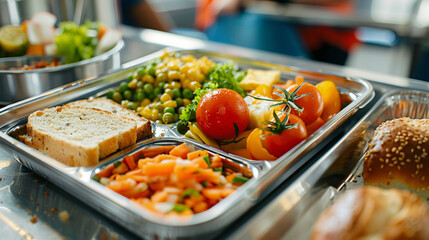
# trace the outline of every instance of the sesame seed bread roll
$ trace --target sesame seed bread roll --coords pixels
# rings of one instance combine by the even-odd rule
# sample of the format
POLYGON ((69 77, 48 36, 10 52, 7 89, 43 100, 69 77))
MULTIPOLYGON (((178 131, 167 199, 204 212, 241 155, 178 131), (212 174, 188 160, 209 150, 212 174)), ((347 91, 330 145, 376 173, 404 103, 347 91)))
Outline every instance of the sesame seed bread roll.
POLYGON ((384 189, 373 186, 365 186, 348 190, 335 201, 317 220, 314 226, 310 239, 315 240, 379 240, 404 240, 409 239, 418 240, 429 239, 429 208, 424 200, 411 192, 397 189, 384 189))
POLYGON ((137 140, 142 139, 147 137, 152 134, 151 129, 151 125, 150 121, 140 116, 135 112, 129 109, 125 108, 121 105, 109 99, 103 98, 96 98, 91 100, 80 100, 68 103, 64 106, 76 106, 92 108, 96 108, 102 110, 107 111, 135 120, 137 124, 137 140))
POLYGON ((119 150, 129 146, 135 143, 137 138, 136 127, 136 123, 134 120, 114 114, 110 112, 92 108, 74 107, 54 107, 34 112, 28 117, 27 128, 28 137, 26 143, 35 148, 60 161, 69 166, 88 166, 96 164, 103 158, 119 150))
POLYGON ((363 174, 364 182, 368 184, 376 184, 387 187, 395 187, 408 189, 415 192, 421 196, 427 198, 429 194, 429 120, 425 119, 419 120, 407 118, 400 118, 385 122, 378 126, 368 146, 364 161, 364 167, 363 174))

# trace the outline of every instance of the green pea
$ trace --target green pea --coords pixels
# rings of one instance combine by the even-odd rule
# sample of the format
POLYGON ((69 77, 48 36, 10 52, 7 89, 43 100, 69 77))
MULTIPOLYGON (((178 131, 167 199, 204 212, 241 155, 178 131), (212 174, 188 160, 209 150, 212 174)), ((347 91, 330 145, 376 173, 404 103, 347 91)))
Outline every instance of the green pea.
POLYGON ((170 113, 174 114, 175 113, 175 109, 171 107, 168 107, 164 108, 164 112, 163 110, 164 114, 166 113, 170 113))
POLYGON ((129 90, 125 90, 123 93, 124 98, 127 100, 131 100, 133 97, 133 93, 129 90))
POLYGON ((170 98, 174 98, 174 93, 173 89, 165 89, 165 93, 166 93, 172 97, 170 98))
POLYGON ((183 99, 179 97, 174 100, 177 102, 177 107, 179 107, 183 106, 183 99))
POLYGON ((156 71, 155 66, 151 66, 149 64, 146 68, 147 73, 150 73, 148 74, 155 78, 156 77, 155 73, 156 71))
POLYGON ((148 98, 152 101, 156 98, 157 95, 153 92, 151 92, 148 94, 148 98))
POLYGON ((143 100, 145 97, 146 99, 146 96, 144 92, 139 92, 135 94, 134 97, 134 101, 139 102, 143 100))
POLYGON ((164 89, 164 85, 167 83, 163 82, 160 82, 159 81, 158 86, 160 89, 164 89))
POLYGON ((164 111, 164 107, 162 103, 161 102, 157 102, 154 107, 154 109, 157 109, 160 113, 164 111))
POLYGON ((136 110, 138 106, 139 105, 135 102, 128 102, 127 104, 127 108, 132 110, 136 110))
POLYGON ((121 93, 116 91, 115 91, 112 96, 112 100, 113 100, 118 103, 120 103, 122 100, 123 99, 121 93))
POLYGON ((144 76, 146 74, 146 70, 142 67, 140 67, 137 71, 138 78, 139 76, 140 78, 144 76))
POLYGON ((114 91, 112 90, 108 91, 106 94, 107 98, 112 99, 113 99, 113 97, 114 91))
POLYGON ((156 120, 155 122, 159 124, 163 124, 164 123, 160 120, 156 120))
POLYGON ((122 93, 129 89, 128 84, 127 82, 123 82, 120 84, 119 91, 121 93, 122 93))
POLYGON ((136 94, 137 93, 143 92, 144 94, 144 89, 142 88, 137 88, 136 90, 136 94))
POLYGON ((165 113, 164 115, 163 113, 162 120, 165 124, 166 124, 174 122, 174 115, 171 113, 165 113))
POLYGON ((182 106, 178 108, 178 114, 181 115, 183 111, 184 109, 185 111, 186 107, 182 106))
POLYGON ((145 83, 142 81, 138 81, 137 84, 137 88, 143 88, 145 83))
POLYGON ((144 86, 144 91, 149 94, 150 93, 153 91, 153 85, 149 83, 146 83, 144 86))
POLYGON ((172 98, 177 99, 175 98, 180 98, 181 97, 181 93, 180 89, 176 88, 173 89, 174 97, 172 98))
POLYGON ((179 114, 175 113, 173 114, 174 118, 174 122, 178 122, 179 120, 179 114))
POLYGON ((183 98, 192 99, 193 97, 193 92, 189 89, 184 89, 182 94, 183 98))
POLYGON ((127 80, 130 81, 133 79, 133 73, 129 73, 127 76, 127 80))
POLYGON ((156 96, 157 96, 161 93, 161 89, 160 88, 156 88, 154 89, 153 90, 153 91, 155 95, 156 96))

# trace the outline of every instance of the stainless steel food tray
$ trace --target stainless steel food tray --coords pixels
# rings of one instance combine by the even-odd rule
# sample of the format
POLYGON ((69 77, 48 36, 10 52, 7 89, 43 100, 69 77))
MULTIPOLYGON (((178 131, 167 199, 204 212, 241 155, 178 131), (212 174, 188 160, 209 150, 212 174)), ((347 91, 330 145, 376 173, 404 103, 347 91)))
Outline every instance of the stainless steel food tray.
POLYGON ((78 80, 85 79, 94 78, 108 72, 119 70, 121 66, 119 51, 124 47, 124 42, 120 41, 110 50, 102 54, 89 59, 70 64, 63 65, 55 67, 30 70, 4 70, 4 67, 8 67, 11 61, 14 61, 18 63, 21 61, 20 57, 8 58, 0 58, 0 105, 5 105, 30 97, 36 96, 46 91, 78 80))
POLYGON ((347 189, 363 185, 362 173, 363 159, 367 144, 378 125, 385 121, 403 117, 408 117, 418 119, 429 118, 429 92, 413 91, 393 91, 385 94, 380 99, 354 127, 308 169, 277 197, 273 202, 238 231, 234 237, 245 238, 251 237, 256 238, 262 237, 292 239, 308 239, 311 229, 317 218, 331 203, 334 198, 347 189), (271 221, 271 225, 262 231, 251 230, 257 223, 266 220, 271 221), (282 211, 278 210, 280 206, 286 206, 282 211))
MULTIPOLYGON (((366 105, 373 98, 373 89, 369 83, 360 79, 343 77, 337 75, 256 61, 227 55, 197 50, 177 51, 183 54, 192 54, 196 56, 206 56, 217 62, 225 62, 234 61, 240 68, 277 69, 281 71, 283 80, 292 78, 296 75, 302 75, 309 82, 315 83, 328 79, 335 82, 340 91, 349 95, 352 100, 344 109, 312 135, 276 161, 252 161, 235 156, 175 134, 173 130, 174 125, 160 125, 152 123, 155 138, 140 142, 134 146, 115 154, 102 161, 99 166, 89 167, 69 167, 62 164, 13 138, 10 134, 24 125, 28 115, 37 110, 44 108, 63 104, 71 101, 101 95, 109 89, 116 86, 138 67, 125 70, 100 78, 77 82, 72 85, 55 89, 41 95, 9 106, 0 110, 0 143, 12 152, 18 161, 82 200, 105 215, 131 231, 141 236, 157 238, 205 237, 212 238, 221 230, 236 219, 258 201, 261 196, 290 176, 295 171, 323 146, 332 136, 335 129, 360 108, 366 105), (137 148, 145 147, 149 144, 163 144, 171 142, 185 142, 218 154, 245 167, 253 173, 254 177, 231 195, 206 212, 194 215, 188 222, 168 221, 151 216, 147 211, 135 208, 129 200, 109 190, 90 178, 101 166, 116 161, 137 148)), ((163 51, 143 57, 139 60, 143 63, 161 55, 163 51)))

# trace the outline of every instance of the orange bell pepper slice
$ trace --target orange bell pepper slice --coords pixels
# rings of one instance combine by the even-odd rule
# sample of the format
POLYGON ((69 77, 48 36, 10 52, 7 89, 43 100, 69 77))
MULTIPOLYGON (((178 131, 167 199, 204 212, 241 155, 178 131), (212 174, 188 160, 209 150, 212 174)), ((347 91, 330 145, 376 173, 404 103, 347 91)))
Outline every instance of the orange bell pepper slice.
POLYGON ((323 100, 324 109, 322 113, 321 118, 326 122, 336 115, 341 109, 341 99, 340 94, 334 83, 331 81, 323 81, 316 85, 316 87, 320 92, 322 96, 323 100))
POLYGON ((252 158, 252 159, 257 160, 276 160, 277 158, 269 153, 268 150, 263 147, 261 139, 261 136, 263 133, 262 129, 257 128, 252 131, 252 132, 247 139, 247 150, 252 158))

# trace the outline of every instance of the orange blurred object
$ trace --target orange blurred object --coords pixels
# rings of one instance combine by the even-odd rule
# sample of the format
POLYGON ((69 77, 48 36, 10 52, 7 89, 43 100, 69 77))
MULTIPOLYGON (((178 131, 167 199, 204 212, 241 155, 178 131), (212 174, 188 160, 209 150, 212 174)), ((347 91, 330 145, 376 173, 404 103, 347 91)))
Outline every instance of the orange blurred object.
POLYGON ((29 45, 27 49, 26 55, 44 55, 45 53, 44 49, 44 45, 29 45))

